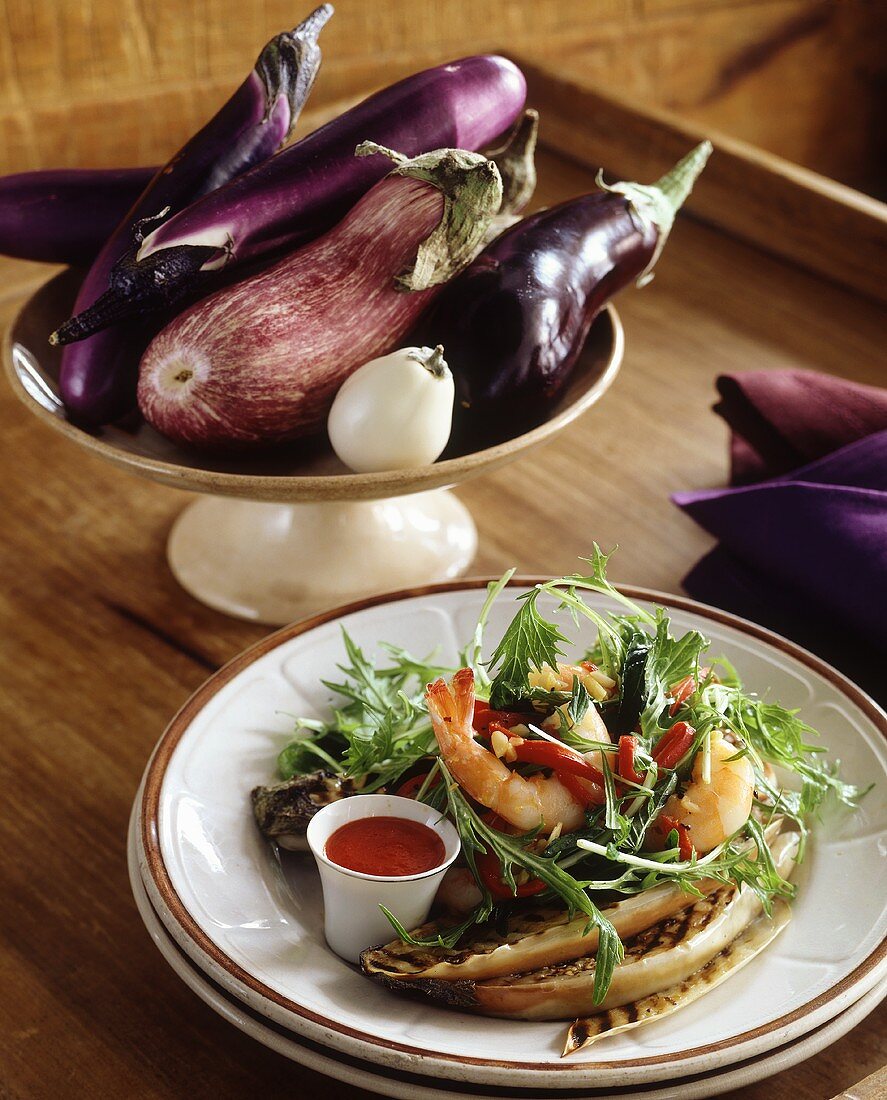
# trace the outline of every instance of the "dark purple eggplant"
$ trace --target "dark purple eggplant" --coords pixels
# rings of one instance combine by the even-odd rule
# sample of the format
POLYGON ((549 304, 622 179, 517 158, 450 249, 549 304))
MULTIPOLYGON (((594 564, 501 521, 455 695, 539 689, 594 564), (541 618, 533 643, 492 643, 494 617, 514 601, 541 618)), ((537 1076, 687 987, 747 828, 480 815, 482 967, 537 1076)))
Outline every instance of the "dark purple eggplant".
MULTIPOLYGON (((327 3, 317 9, 294 30, 278 35, 265 46, 249 76, 216 115, 159 171, 104 246, 88 272, 75 303, 76 318, 61 328, 77 339, 114 321, 114 297, 108 294, 109 277, 116 264, 133 248, 133 235, 170 213, 176 212, 271 157, 288 138, 316 77, 321 57, 316 38, 333 11, 327 3)), ((59 387, 69 413, 86 422, 102 423, 124 412, 134 399, 138 348, 135 354, 119 327, 65 350, 62 360, 59 387)), ((187 267, 195 264, 195 253, 173 250, 176 265, 187 267)), ((153 271, 151 277, 162 284, 163 272, 153 271)), ((63 343, 68 341, 55 333, 50 342, 63 343)), ((213 252, 212 248, 202 249, 204 258, 213 252)))
POLYGON ((158 225, 144 237, 134 263, 123 263, 114 270, 105 299, 106 316, 77 317, 58 331, 61 342, 82 338, 108 321, 141 314, 159 304, 169 304, 186 293, 199 292, 215 270, 273 257, 317 238, 340 221, 360 197, 387 173, 381 157, 354 159, 355 146, 367 139, 403 151, 408 158, 439 148, 484 149, 514 123, 523 108, 526 87, 523 75, 512 62, 497 56, 475 56, 417 73, 374 95, 257 168, 158 225))
POLYGON ((451 448, 479 448, 530 429, 546 418, 566 385, 594 318, 612 295, 632 281, 647 278, 668 236, 675 215, 712 152, 710 142, 702 143, 652 186, 623 182, 532 215, 502 233, 441 294, 428 321, 420 330, 420 340, 430 346, 443 345, 456 382, 456 420, 451 448))
POLYGON ((157 172, 156 168, 125 168, 121 169, 58 169, 23 172, 0 178, 0 254, 33 261, 84 266, 91 264, 119 223, 157 172))

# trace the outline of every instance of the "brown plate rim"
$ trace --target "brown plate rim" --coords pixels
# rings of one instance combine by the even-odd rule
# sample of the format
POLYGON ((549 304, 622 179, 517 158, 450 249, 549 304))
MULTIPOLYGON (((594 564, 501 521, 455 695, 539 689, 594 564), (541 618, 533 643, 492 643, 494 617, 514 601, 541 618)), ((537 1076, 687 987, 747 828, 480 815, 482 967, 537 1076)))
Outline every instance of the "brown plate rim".
POLYGON ((611 332, 601 372, 583 393, 536 428, 493 446, 413 469, 365 473, 315 474, 278 474, 240 473, 187 466, 130 452, 94 436, 72 422, 56 415, 32 398, 18 376, 12 355, 17 345, 13 335, 22 315, 50 282, 71 277, 68 268, 39 286, 19 309, 3 335, 3 355, 5 374, 16 395, 34 416, 75 443, 120 468, 176 486, 225 495, 244 496, 255 494, 260 499, 274 499, 277 493, 285 500, 367 499, 412 493, 457 483, 508 462, 551 438, 594 406, 612 386, 624 360, 625 338, 621 317, 610 302, 602 309, 595 323, 606 317, 611 332))
MULTIPOLYGON (((779 1018, 730 1038, 668 1055, 603 1062, 520 1062, 436 1052, 373 1036, 305 1008, 262 983, 238 965, 204 933, 176 893, 161 854, 159 839, 159 800, 164 776, 173 752, 195 717, 223 686, 252 663, 285 642, 329 622, 374 606, 444 592, 480 589, 496 578, 477 577, 406 588, 354 601, 279 629, 235 656, 200 686, 172 719, 157 744, 146 771, 144 793, 140 810, 140 829, 147 870, 167 910, 198 948, 239 983, 297 1016, 367 1044, 413 1056, 428 1057, 459 1064, 537 1072, 582 1072, 651 1066, 711 1054, 792 1024, 851 988, 883 960, 887 952, 886 937, 853 971, 819 996, 779 1018)), ((766 643, 796 659, 829 681, 867 716, 883 736, 887 737, 887 715, 869 695, 827 662, 780 635, 733 614, 691 599, 640 586, 619 585, 619 590, 627 596, 694 613, 729 626, 766 643)), ((536 575, 512 577, 508 587, 533 586, 551 578, 536 575)))

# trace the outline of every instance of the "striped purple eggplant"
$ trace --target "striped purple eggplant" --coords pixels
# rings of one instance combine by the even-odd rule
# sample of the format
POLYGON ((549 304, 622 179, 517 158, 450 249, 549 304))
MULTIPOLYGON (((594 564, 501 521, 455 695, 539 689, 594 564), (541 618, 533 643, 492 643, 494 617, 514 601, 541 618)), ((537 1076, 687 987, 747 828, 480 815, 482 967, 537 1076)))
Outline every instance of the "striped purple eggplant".
MULTIPOLYGON (((294 30, 278 35, 265 46, 249 76, 216 115, 159 171, 104 246, 85 278, 74 306, 80 318, 61 327, 77 339, 115 322, 114 296, 108 294, 109 279, 116 264, 133 248, 135 234, 139 236, 146 225, 177 211, 271 157, 288 138, 316 77, 321 57, 316 38, 333 11, 327 3, 317 9, 294 30)), ((133 403, 135 384, 134 355, 122 329, 114 329, 67 349, 62 357, 60 384, 62 397, 71 415, 88 422, 102 423, 125 411, 133 403)), ((175 262, 180 267, 194 266, 194 254, 176 251, 175 262)), ((50 338, 54 344, 68 342, 57 333, 50 338)), ((163 271, 150 276, 162 282, 163 271)))
POLYGON ((676 213, 708 159, 712 146, 705 141, 652 186, 624 182, 565 202, 524 219, 497 237, 458 278, 446 287, 416 338, 430 346, 443 343, 456 383, 456 417, 451 445, 461 450, 486 446, 530 429, 546 418, 568 381, 593 321, 609 298, 632 281, 647 278, 666 241, 676 213))
POLYGON ((123 218, 159 170, 151 167, 115 169, 57 169, 23 172, 0 178, 0 254, 27 260, 81 266, 90 265, 123 218))
MULTIPOLYGON (((108 320, 139 315, 160 303, 168 304, 183 294, 197 292, 213 272, 230 265, 272 257, 314 239, 340 221, 357 200, 386 173, 380 158, 354 160, 355 146, 369 139, 412 156, 441 147, 480 151, 514 124, 523 107, 526 89, 524 77, 513 63, 498 56, 475 56, 417 73, 372 96, 270 160, 158 225, 142 240, 136 263, 117 266, 106 298, 108 320)), ((75 319, 58 332, 62 342, 81 338, 107 322, 95 314, 75 319)))
POLYGON ((398 166, 366 193, 335 228, 258 275, 213 294, 176 317, 151 343, 140 363, 138 403, 147 421, 176 443, 213 450, 254 448, 306 437, 322 430, 335 395, 344 380, 361 365, 396 348, 447 279, 464 266, 476 252, 502 201, 501 179, 495 164, 478 153, 450 149, 433 151, 410 160, 370 142, 360 145, 357 155, 378 161, 385 172, 394 158, 398 166))

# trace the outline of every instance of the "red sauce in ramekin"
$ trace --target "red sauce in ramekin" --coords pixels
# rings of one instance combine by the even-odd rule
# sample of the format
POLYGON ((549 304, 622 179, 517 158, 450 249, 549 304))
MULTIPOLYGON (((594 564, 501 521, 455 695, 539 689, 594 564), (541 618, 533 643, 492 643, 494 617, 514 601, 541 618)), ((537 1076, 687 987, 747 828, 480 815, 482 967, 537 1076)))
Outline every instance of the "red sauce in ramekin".
POLYGON ((437 832, 421 822, 390 816, 377 816, 357 819, 340 826, 327 840, 324 851, 329 860, 344 868, 366 874, 384 877, 405 877, 423 873, 440 866, 446 858, 446 847, 437 832))

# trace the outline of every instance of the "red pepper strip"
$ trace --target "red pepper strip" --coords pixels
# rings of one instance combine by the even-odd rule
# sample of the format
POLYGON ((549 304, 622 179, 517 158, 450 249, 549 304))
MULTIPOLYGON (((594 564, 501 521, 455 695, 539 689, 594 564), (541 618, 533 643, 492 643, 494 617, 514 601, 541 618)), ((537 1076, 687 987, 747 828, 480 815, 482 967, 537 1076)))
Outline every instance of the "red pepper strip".
POLYGON ((552 769, 561 783, 567 788, 581 806, 602 805, 606 802, 602 773, 581 755, 565 744, 541 740, 524 740, 519 744, 512 744, 518 761, 540 765, 552 769))
POLYGON ((562 771, 558 776, 558 780, 571 794, 580 805, 584 808, 603 805, 607 799, 603 788, 597 784, 562 771))
POLYGON ((603 784, 603 774, 580 754, 564 744, 543 740, 524 740, 521 744, 513 745, 518 761, 536 764, 550 768, 560 777, 564 773, 578 777, 599 785, 603 784))
POLYGON ((546 885, 541 879, 531 878, 525 883, 516 886, 516 892, 512 892, 511 887, 502 879, 502 868, 498 857, 492 852, 488 852, 476 857, 476 866, 485 886, 494 897, 501 899, 508 899, 528 897, 539 893, 546 889, 546 885))
POLYGON ((682 705, 693 693, 696 689, 696 681, 694 676, 688 675, 671 688, 669 693, 672 697, 673 701, 669 708, 669 716, 674 717, 677 713, 682 705))
POLYGON ((637 738, 632 735, 624 735, 619 738, 618 747, 618 770, 620 777, 634 783, 642 784, 644 780, 644 774, 637 771, 635 767, 635 758, 637 747, 637 738))
MULTIPOLYGON (((428 772, 415 775, 407 779, 395 792, 396 796, 412 798, 416 795, 427 778, 428 772)), ((433 787, 439 784, 441 780, 439 772, 434 778, 430 786, 433 787)))
POLYGON ((695 851, 694 847, 690 839, 689 828, 669 815, 660 814, 657 820, 657 826, 666 838, 672 830, 677 832, 679 841, 679 853, 682 860, 689 861, 692 857, 695 851))
POLYGON ((653 753, 653 759, 660 768, 674 768, 690 747, 695 737, 696 730, 686 722, 677 722, 666 732, 657 745, 653 753))
POLYGON ((476 699, 474 707, 473 727, 479 734, 488 734, 491 722, 497 722, 507 730, 516 725, 526 723, 529 716, 515 712, 493 710, 486 701, 476 699))
MULTIPOLYGON (((669 716, 674 717, 687 699, 696 691, 698 686, 696 678, 692 675, 688 675, 670 689, 669 695, 674 699, 669 709, 669 716)), ((710 670, 707 666, 699 669, 700 678, 703 682, 709 675, 710 670)))
MULTIPOLYGON (((511 744, 518 761, 537 764, 553 769, 557 777, 583 808, 593 805, 603 805, 606 800, 603 784, 603 777, 600 771, 566 745, 546 741, 526 740, 517 744, 513 739, 511 744)), ((506 734, 511 731, 493 721, 490 726, 491 732, 497 729, 506 734)))

